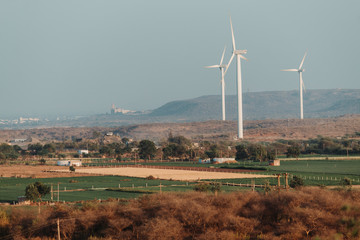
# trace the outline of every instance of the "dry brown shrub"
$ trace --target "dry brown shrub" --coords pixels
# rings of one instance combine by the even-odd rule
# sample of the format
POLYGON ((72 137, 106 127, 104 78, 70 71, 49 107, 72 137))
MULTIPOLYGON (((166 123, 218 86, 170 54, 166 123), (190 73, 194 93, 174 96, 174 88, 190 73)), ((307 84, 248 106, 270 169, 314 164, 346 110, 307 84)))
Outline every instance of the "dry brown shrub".
POLYGON ((145 178, 148 180, 155 180, 156 178, 154 176, 150 175, 145 178))
POLYGON ((161 218, 157 218, 149 219, 143 226, 139 228, 139 233, 140 239, 157 240, 162 240, 171 239, 175 240, 179 239, 183 239, 184 235, 183 234, 183 227, 182 225, 177 219, 173 218, 161 218))
POLYGON ((139 199, 128 201, 127 203, 114 201, 103 203, 89 202, 80 207, 63 205, 51 207, 43 207, 41 215, 37 214, 37 208, 28 209, 14 208, 8 218, 8 222, 0 233, 0 238, 8 233, 14 234, 13 239, 49 238, 56 237, 56 219, 59 218, 61 223, 62 239, 125 239, 308 239, 314 239, 318 237, 322 239, 359 239, 360 225, 360 194, 356 192, 335 191, 313 188, 305 188, 300 190, 277 193, 273 192, 267 195, 254 192, 242 192, 227 194, 221 194, 217 196, 201 193, 181 193, 146 195, 139 199))
POLYGON ((232 240, 246 239, 250 239, 250 236, 246 234, 229 231, 220 231, 213 229, 208 229, 205 233, 201 234, 195 238, 193 239, 200 240, 217 240, 221 239, 232 240))

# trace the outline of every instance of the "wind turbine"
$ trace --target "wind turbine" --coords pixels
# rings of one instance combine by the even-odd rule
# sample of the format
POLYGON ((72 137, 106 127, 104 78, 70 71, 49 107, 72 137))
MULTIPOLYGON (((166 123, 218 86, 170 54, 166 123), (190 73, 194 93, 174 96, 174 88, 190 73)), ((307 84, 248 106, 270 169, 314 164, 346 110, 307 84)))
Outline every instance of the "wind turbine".
POLYGON ((204 66, 206 67, 204 68, 219 68, 221 73, 221 80, 220 80, 222 91, 222 120, 225 121, 225 86, 224 75, 225 77, 224 71, 224 67, 226 70, 227 66, 228 65, 223 64, 224 54, 225 54, 226 46, 225 46, 223 51, 221 59, 219 65, 204 66))
MULTIPOLYGON (((236 55, 237 63, 237 69, 236 73, 237 79, 237 93, 238 113, 238 117, 237 115, 238 123, 238 138, 241 139, 243 138, 243 130, 242 101, 242 90, 241 69, 241 63, 240 59, 243 58, 241 59, 248 60, 242 55, 247 53, 247 50, 242 50, 236 49, 233 28, 231 18, 230 16, 230 21, 232 38, 232 42, 233 52, 231 57, 227 66, 229 66, 231 63, 235 55, 236 55)), ((228 68, 226 68, 224 75, 227 72, 228 68)))
POLYGON ((306 51, 298 69, 285 69, 280 71, 284 71, 297 72, 299 73, 299 80, 300 98, 300 119, 303 119, 303 88, 305 91, 305 86, 302 77, 302 72, 303 72, 306 70, 302 68, 303 66, 304 61, 307 54, 307 51, 306 51))

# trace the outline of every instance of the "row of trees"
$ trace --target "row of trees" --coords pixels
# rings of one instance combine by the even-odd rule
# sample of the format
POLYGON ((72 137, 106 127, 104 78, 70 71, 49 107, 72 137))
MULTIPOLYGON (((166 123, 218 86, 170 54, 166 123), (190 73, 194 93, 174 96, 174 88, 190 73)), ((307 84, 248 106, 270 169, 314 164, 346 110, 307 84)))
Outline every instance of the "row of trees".
MULTIPOLYGON (((214 142, 204 141, 194 144, 188 139, 182 136, 173 136, 170 134, 167 140, 156 143, 150 140, 134 141, 130 142, 126 137, 120 141, 111 143, 104 143, 94 142, 90 140, 83 140, 79 142, 72 142, 70 141, 42 144, 41 143, 29 144, 27 150, 25 150, 16 145, 12 146, 4 143, 0 145, 0 160, 7 159, 16 159, 20 157, 38 156, 41 157, 55 157, 62 158, 67 155, 63 154, 67 151, 73 151, 79 149, 89 149, 89 157, 99 157, 104 156, 117 158, 119 161, 124 157, 131 157, 145 159, 151 159, 155 158, 160 159, 187 159, 225 157, 234 157, 238 160, 247 160, 264 161, 274 159, 278 155, 282 155, 286 154, 289 157, 296 157, 302 154, 339 154, 343 155, 350 154, 360 154, 360 140, 346 138, 342 139, 329 138, 320 136, 314 139, 294 141, 282 140, 274 142, 253 143, 244 141, 240 144, 236 146, 236 142, 214 142), (80 148, 73 148, 76 146, 80 148)), ((77 153, 71 157, 80 157, 77 153)))

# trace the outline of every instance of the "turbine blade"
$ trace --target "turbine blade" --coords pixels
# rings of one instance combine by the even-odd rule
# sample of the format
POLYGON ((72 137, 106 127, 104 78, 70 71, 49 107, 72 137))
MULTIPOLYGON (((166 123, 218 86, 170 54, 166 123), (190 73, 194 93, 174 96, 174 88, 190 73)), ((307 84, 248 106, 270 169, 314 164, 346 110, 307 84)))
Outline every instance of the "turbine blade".
POLYGON ((282 70, 279 71, 287 71, 298 72, 298 69, 284 69, 282 70))
POLYGON ((204 68, 218 68, 221 66, 219 65, 213 65, 209 66, 204 66, 204 68))
POLYGON ((307 54, 307 51, 306 51, 299 67, 300 70, 302 68, 305 58, 307 54))
POLYGON ((248 61, 248 59, 242 55, 240 54, 239 53, 240 57, 241 58, 245 60, 248 61))
POLYGON ((225 70, 224 75, 225 77, 227 70, 228 72, 228 69, 235 55, 234 53, 233 53, 227 65, 225 70))
POLYGON ((226 45, 225 45, 222 55, 220 63, 221 66, 224 58, 224 56, 226 49, 226 45))
POLYGON ((235 40, 234 35, 232 23, 231 17, 230 15, 230 19, 231 31, 232 37, 233 51, 236 50, 235 44, 235 40))

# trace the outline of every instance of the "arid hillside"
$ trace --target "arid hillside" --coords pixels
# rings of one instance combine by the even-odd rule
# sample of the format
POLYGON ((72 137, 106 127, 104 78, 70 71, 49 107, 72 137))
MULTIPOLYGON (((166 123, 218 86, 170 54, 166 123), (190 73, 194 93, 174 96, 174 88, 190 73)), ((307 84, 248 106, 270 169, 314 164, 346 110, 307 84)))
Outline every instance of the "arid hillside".
MULTIPOLYGON (((176 123, 157 123, 108 128, 101 127, 85 128, 49 128, 18 130, 0 130, 0 142, 9 142, 15 139, 30 139, 34 142, 38 142, 59 141, 80 138, 86 139, 99 138, 110 140, 120 138, 115 136, 109 137, 104 135, 108 132, 112 132, 117 136, 131 138, 138 140, 147 139, 158 141, 167 138, 170 133, 174 135, 181 135, 194 140, 233 140, 236 135, 236 131, 237 125, 235 121, 206 121, 204 122, 176 123)), ((319 135, 331 137, 341 137, 347 134, 352 135, 360 131, 360 115, 348 115, 340 117, 323 119, 307 119, 301 120, 297 119, 279 120, 266 120, 244 121, 244 134, 245 140, 258 141, 271 141, 279 139, 305 139, 314 138, 319 135)))

